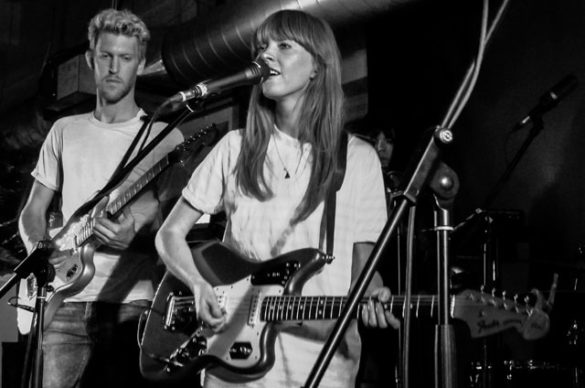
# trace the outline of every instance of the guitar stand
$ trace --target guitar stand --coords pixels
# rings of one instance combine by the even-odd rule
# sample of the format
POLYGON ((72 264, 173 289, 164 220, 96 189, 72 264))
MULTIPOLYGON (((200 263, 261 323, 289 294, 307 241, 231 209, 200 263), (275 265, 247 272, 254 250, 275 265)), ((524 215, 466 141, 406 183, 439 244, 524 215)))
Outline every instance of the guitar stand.
POLYGON ((15 285, 18 280, 27 278, 32 273, 36 277, 37 285, 37 294, 29 338, 27 342, 27 347, 21 385, 24 388, 31 386, 33 388, 38 388, 42 387, 42 366, 43 354, 42 349, 45 303, 48 285, 54 278, 55 274, 54 267, 47 261, 52 251, 51 243, 46 241, 40 241, 37 245, 25 259, 13 270, 14 274, 0 289, 0 298, 6 294, 10 288, 15 285), (33 344, 36 343, 34 355, 33 379, 30 382, 31 363, 33 360, 33 344))

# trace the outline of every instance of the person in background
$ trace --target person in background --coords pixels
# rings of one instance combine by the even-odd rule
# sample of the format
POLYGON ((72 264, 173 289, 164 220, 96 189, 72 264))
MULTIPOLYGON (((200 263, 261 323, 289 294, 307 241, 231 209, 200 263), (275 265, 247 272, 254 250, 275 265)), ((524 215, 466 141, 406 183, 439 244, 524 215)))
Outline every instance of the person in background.
POLYGON ((391 163, 394 153, 396 133, 394 129, 378 119, 374 119, 371 114, 367 114, 366 116, 347 125, 347 130, 353 133, 358 137, 370 143, 375 149, 380 160, 385 185, 387 194, 398 190, 401 174, 392 169, 391 163))
MULTIPOLYGON (((136 335, 138 318, 153 299, 157 257, 154 247, 154 232, 162 220, 161 208, 173 197, 170 187, 163 178, 148 188, 115 219, 102 216, 96 217, 93 234, 101 246, 94 254, 95 274, 87 286, 61 304, 44 333, 43 351, 44 355, 43 388, 84 387, 119 387, 144 386, 139 369, 136 335)), ((107 183, 136 137, 140 136, 138 144, 142 143, 144 135, 151 141, 164 127, 164 123, 155 122, 150 133, 140 131, 145 113, 137 104, 135 97, 136 78, 144 69, 149 30, 141 19, 129 11, 107 9, 94 16, 88 27, 89 48, 86 53, 87 63, 93 72, 96 86, 96 106, 92 112, 61 118, 54 123, 42 146, 37 164, 32 173, 35 181, 19 219, 20 235, 29 253, 39 242, 50 238, 46 215, 54 195, 61 195, 61 211, 65 220, 69 219, 79 207, 88 201, 107 183)), ((137 165, 120 187, 111 193, 110 200, 115 198, 183 140, 181 132, 176 128, 137 165)), ((53 258, 50 262, 57 268, 65 258, 53 258)))
POLYGON ((374 130, 372 133, 372 137, 374 141, 374 146, 381 162, 385 186, 388 192, 393 192, 398 189, 400 182, 400 174, 391 167, 391 162, 393 154, 395 141, 395 132, 393 128, 385 128, 382 126, 373 126, 374 130))
POLYGON ((392 157, 394 146, 394 130, 390 129, 386 131, 379 129, 375 137, 375 142, 374 146, 380 158, 381 163, 383 171, 388 171, 390 167, 390 162, 392 157))
MULTIPOLYGON (((223 242, 251 260, 266 261, 285 253, 308 247, 325 249, 320 243, 320 229, 326 193, 334 178, 339 152, 346 152, 347 164, 343 183, 337 194, 335 227, 334 260, 306 282, 303 289, 304 295, 347 295, 370 254, 387 218, 383 178, 379 158, 372 146, 350 134, 346 147, 342 148, 344 100, 341 85, 340 56, 333 32, 326 22, 301 11, 283 10, 270 15, 257 29, 253 38, 253 57, 263 59, 271 69, 271 76, 252 89, 245 129, 228 132, 196 170, 157 235, 156 242, 157 249, 168 270, 189 286, 195 296, 198 317, 218 335, 226 328, 226 314, 219 306, 214 290, 195 265, 185 238, 192 226, 202 215, 226 211, 227 221, 223 242)), ((286 326, 278 333, 275 343, 275 364, 263 377, 248 383, 228 383, 207 370, 205 386, 296 387, 303 386, 333 325, 334 321, 306 321, 299 325, 286 326)), ((354 321, 348 329, 320 383, 322 387, 355 387, 361 349, 357 325, 354 321)), ((399 321, 381 305, 390 298, 390 290, 382 286, 381 278, 377 273, 368 289, 370 300, 359 317, 367 327, 399 327, 399 321)))

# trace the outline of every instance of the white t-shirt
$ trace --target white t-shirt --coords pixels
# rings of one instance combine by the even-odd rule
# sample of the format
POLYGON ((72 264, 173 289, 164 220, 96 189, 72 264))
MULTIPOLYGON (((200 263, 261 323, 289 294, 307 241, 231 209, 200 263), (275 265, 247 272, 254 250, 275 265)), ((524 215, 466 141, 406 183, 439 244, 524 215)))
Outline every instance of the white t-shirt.
MULTIPOLYGON (((284 253, 307 247, 319 248, 320 227, 323 210, 323 203, 304 221, 292 227, 290 221, 305 192, 310 176, 310 147, 276 129, 267 149, 267 160, 264 171, 267 183, 274 193, 273 197, 263 201, 243 195, 236 185, 234 170, 240 150, 241 131, 231 131, 223 138, 195 171, 183 193, 183 197, 195 208, 206 214, 226 210, 227 222, 224 241, 249 258, 264 261, 284 253), (291 178, 285 178, 287 170, 291 178)), ((348 142, 347 168, 343 184, 337 195, 334 253, 335 259, 320 272, 308 280, 303 289, 303 295, 339 296, 348 294, 351 281, 352 255, 354 242, 376 242, 387 219, 383 181, 379 159, 373 147, 351 135, 348 142)), ((275 342, 275 366, 261 379, 244 385, 239 383, 234 386, 267 387, 300 387, 304 384, 324 343, 281 331, 275 342)), ((361 347, 355 320, 336 352, 320 384, 323 387, 354 387, 361 347)), ((231 386, 208 374, 206 386, 231 386)))
MULTIPOLYGON (((126 122, 109 124, 101 122, 94 117, 93 112, 62 118, 55 122, 43 144, 37 164, 31 175, 39 182, 62 195, 62 205, 61 210, 66 223, 76 210, 95 195, 109 180, 143 123, 141 118, 145 113, 141 109, 134 118, 126 122)), ((127 302, 140 299, 152 299, 154 290, 152 282, 156 260, 156 253, 149 254, 126 251, 122 252, 109 249, 95 251, 93 259, 95 266, 95 274, 89 284, 79 293, 67 299, 67 301, 91 301, 98 300, 114 302, 127 302)), ((180 130, 174 129, 168 136, 137 165, 124 183, 110 194, 110 202, 127 189, 151 167, 184 140, 180 130)), ((136 222, 136 230, 144 232, 155 219, 158 211, 158 198, 164 194, 159 186, 154 190, 146 190, 128 207, 136 222)), ((165 127, 165 123, 154 123, 149 139, 153 138, 165 127)))

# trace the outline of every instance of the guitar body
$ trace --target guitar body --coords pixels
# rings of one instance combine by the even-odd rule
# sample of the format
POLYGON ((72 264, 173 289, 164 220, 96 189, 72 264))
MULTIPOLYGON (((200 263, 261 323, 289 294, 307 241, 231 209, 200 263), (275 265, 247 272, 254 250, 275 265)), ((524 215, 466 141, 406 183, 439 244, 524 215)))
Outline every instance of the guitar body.
POLYGON ((266 262, 251 261, 218 243, 207 243, 192 251, 195 262, 203 276, 214 286, 220 304, 226 311, 226 326, 219 336, 200 326, 195 317, 195 308, 190 290, 168 272, 157 290, 153 304, 144 328, 140 360, 141 372, 149 379, 163 381, 178 380, 191 376, 204 369, 209 373, 228 381, 250 381, 261 377, 275 364, 274 345, 279 323, 262 321, 253 317, 257 316, 253 309, 258 307, 256 301, 259 295, 299 295, 306 281, 327 262, 323 253, 315 249, 303 249, 285 254, 266 262), (176 306, 183 299, 191 302, 181 307, 176 306))
POLYGON ((93 261, 93 256, 99 245, 93 236, 89 238, 81 245, 77 245, 75 240, 77 236, 82 235, 89 219, 94 219, 97 217, 107 217, 106 210, 109 197, 104 197, 94 206, 90 213, 78 218, 68 221, 64 228, 53 238, 53 244, 55 248, 50 260, 59 260, 59 263, 54 265, 55 271, 55 285, 54 296, 58 295, 61 300, 76 294, 82 290, 91 280, 95 272, 95 267, 93 261))
MULTIPOLYGON (((102 215, 104 213, 109 197, 105 197, 95 205, 91 212, 80 217, 73 216, 54 236, 51 241, 54 248, 49 260, 56 260, 60 262, 54 265, 55 276, 47 293, 44 318, 44 329, 48 326, 56 311, 64 300, 80 292, 90 282, 94 275, 95 269, 93 258, 95 251, 99 245, 94 239, 90 239, 80 246, 76 246, 75 236, 79 235, 86 224, 88 219, 102 215)), ((19 289, 19 305, 35 308, 37 286, 35 277, 31 274, 27 279, 21 281, 19 289)), ((33 313, 24 309, 18 309, 17 317, 20 334, 28 334, 30 331, 33 313)))

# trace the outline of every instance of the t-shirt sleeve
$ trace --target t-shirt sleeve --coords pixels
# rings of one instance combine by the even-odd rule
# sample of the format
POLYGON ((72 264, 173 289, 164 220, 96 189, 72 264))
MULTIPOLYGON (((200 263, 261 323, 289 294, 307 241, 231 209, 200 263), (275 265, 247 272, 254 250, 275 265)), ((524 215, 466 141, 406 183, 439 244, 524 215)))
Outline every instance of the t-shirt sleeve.
POLYGON ((182 192, 183 198, 192 206, 203 213, 210 214, 216 214, 223 209, 223 196, 225 188, 226 176, 232 173, 231 168, 233 164, 230 159, 237 147, 236 142, 237 131, 231 131, 226 134, 216 145, 194 171, 187 185, 182 192))
POLYGON ((378 239, 387 221, 387 211, 384 184, 380 160, 374 149, 368 145, 364 145, 360 148, 358 157, 359 161, 356 165, 358 172, 354 175, 357 182, 355 183, 357 204, 355 218, 355 242, 376 242, 378 239))
POLYGON ((50 130, 41 147, 37 163, 31 174, 39 182, 50 189, 56 191, 60 191, 63 177, 62 176, 61 160, 62 156, 63 142, 62 130, 63 126, 61 121, 57 121, 50 130))

